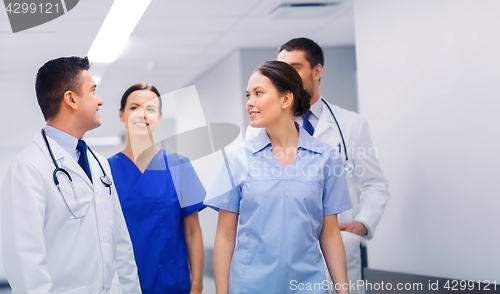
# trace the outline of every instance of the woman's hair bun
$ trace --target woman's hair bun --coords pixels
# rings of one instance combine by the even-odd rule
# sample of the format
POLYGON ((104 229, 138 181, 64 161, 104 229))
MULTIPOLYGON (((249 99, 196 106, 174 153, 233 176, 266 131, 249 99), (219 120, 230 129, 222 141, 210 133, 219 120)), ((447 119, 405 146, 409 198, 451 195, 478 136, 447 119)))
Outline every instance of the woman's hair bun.
POLYGON ((297 97, 294 95, 295 100, 294 109, 294 116, 301 116, 305 114, 310 108, 310 101, 312 97, 311 96, 308 91, 307 91, 302 87, 298 92, 301 94, 297 95, 301 97, 297 97))

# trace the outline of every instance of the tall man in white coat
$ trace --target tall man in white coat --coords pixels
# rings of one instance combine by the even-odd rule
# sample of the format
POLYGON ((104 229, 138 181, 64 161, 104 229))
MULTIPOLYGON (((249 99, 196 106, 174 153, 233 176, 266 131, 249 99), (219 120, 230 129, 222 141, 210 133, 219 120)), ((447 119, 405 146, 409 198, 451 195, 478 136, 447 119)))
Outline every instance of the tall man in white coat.
POLYGON ((114 293, 130 294, 141 293, 131 242, 114 186, 109 186, 111 173, 107 160, 98 154, 93 154, 82 139, 85 132, 100 126, 99 108, 103 103, 95 92, 96 86, 88 71, 90 66, 87 58, 67 57, 48 61, 38 71, 35 84, 37 99, 46 122, 43 133, 39 131, 30 145, 25 148, 9 169, 3 181, 0 194, 0 208, 3 257, 6 276, 14 294, 45 293, 85 294, 114 293), (56 173, 56 165, 60 168, 56 173))
MULTIPOLYGON (((388 183, 383 175, 377 159, 377 154, 371 140, 366 120, 358 114, 328 103, 319 95, 319 85, 323 70, 324 57, 321 47, 311 40, 306 38, 297 38, 289 41, 280 47, 277 60, 289 63, 295 68, 303 79, 304 88, 312 95, 310 112, 301 117, 296 118, 296 121, 315 137, 334 146, 340 152, 344 162, 351 168, 346 172, 353 208, 339 215, 339 223, 346 253, 348 276, 350 283, 355 284, 361 279, 361 258, 360 247, 362 239, 371 239, 389 198, 388 183), (340 132, 339 127, 344 139, 345 147, 340 132), (348 163, 345 156, 347 148, 348 163), (361 193, 358 198, 357 188, 361 193), (335 117, 339 125, 335 121, 335 117)), ((258 130, 249 126, 246 131, 245 139, 248 140, 257 134, 258 130)), ((351 288, 349 293, 364 293, 363 289, 356 290, 351 288)))

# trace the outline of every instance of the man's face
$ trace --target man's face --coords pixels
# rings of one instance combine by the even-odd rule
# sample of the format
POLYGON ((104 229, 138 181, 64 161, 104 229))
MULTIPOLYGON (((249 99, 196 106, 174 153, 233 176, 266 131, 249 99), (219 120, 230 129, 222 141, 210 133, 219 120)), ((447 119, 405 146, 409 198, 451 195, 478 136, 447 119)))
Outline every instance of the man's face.
POLYGON ((99 127, 101 125, 99 113, 99 106, 103 105, 102 100, 97 96, 96 91, 96 85, 88 71, 84 70, 81 73, 79 78, 81 83, 80 95, 77 93, 75 93, 77 99, 78 107, 78 115, 83 127, 87 130, 86 131, 99 127))
MULTIPOLYGON (((309 61, 305 57, 305 52, 301 50, 297 50, 289 51, 283 50, 278 54, 277 59, 279 61, 286 62, 296 69, 302 79, 304 85, 304 89, 310 93, 313 98, 318 90, 320 77, 316 72, 316 67, 312 69, 309 61)), ((311 104, 315 102, 311 100, 311 104)))

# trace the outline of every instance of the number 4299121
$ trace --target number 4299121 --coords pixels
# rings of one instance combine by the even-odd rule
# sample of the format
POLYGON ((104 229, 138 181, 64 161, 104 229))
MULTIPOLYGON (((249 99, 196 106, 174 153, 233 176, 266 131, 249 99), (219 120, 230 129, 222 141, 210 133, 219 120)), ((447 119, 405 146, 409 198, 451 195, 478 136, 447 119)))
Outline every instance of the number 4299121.
POLYGON ((53 13, 59 14, 59 3, 54 4, 50 3, 39 3, 41 4, 33 3, 9 3, 7 7, 6 8, 7 12, 13 14, 17 14, 21 13, 25 14, 29 13, 33 14, 37 13, 41 14, 46 13, 48 14, 53 13))
POLYGON ((492 290, 497 290, 497 286, 496 281, 490 282, 489 280, 481 281, 477 281, 477 282, 470 280, 469 281, 463 280, 447 280, 443 288, 449 290, 481 290, 485 291, 492 290))

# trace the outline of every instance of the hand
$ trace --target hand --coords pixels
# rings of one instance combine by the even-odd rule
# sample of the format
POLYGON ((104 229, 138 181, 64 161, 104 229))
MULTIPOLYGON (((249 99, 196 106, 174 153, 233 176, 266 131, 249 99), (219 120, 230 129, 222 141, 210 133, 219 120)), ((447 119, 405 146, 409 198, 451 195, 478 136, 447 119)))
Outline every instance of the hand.
POLYGON ((202 292, 203 287, 202 284, 196 282, 192 282, 191 287, 190 294, 201 294, 202 292))
POLYGON ((360 236, 364 236, 367 234, 367 230, 365 226, 360 222, 355 222, 351 223, 347 223, 339 224, 339 227, 341 231, 346 231, 351 233, 356 234, 360 236))

